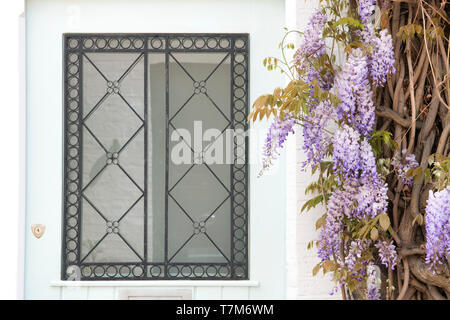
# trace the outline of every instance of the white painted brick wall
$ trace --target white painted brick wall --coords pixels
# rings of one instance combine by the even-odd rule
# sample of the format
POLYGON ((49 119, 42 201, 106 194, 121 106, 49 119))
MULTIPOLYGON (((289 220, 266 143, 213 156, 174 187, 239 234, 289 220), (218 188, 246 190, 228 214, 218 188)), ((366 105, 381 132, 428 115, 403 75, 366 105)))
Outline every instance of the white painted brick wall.
MULTIPOLYGON (((286 147, 287 159, 287 191, 286 258, 287 273, 286 280, 287 299, 340 299, 340 295, 328 295, 334 285, 329 274, 324 276, 321 271, 317 276, 312 276, 312 269, 319 262, 316 249, 307 250, 307 245, 309 241, 317 239, 317 233, 315 229, 315 222, 324 212, 324 207, 318 207, 312 211, 300 214, 301 207, 311 196, 305 196, 305 188, 313 179, 309 170, 303 172, 300 168, 300 164, 305 160, 305 156, 301 148, 302 142, 301 127, 297 127, 295 136, 288 139, 286 147)), ((317 7, 317 0, 286 0, 286 24, 289 29, 303 30, 313 9, 317 7)), ((299 40, 292 39, 297 45, 299 40)))

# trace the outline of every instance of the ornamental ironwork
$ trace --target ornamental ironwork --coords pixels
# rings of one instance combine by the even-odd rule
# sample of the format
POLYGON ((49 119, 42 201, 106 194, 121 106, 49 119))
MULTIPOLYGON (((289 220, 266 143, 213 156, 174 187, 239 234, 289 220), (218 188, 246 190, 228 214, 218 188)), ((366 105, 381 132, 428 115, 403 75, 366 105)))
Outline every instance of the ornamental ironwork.
POLYGON ((248 140, 246 136, 249 80, 249 39, 247 34, 64 34, 64 161, 62 279, 73 279, 75 272, 78 280, 248 279, 248 140), (238 132, 232 139, 232 163, 216 165, 202 161, 212 144, 196 149, 179 131, 193 119, 213 122, 223 136, 228 129, 238 132), (173 164, 169 156, 174 145, 170 138, 176 132, 192 154, 193 164, 173 164))

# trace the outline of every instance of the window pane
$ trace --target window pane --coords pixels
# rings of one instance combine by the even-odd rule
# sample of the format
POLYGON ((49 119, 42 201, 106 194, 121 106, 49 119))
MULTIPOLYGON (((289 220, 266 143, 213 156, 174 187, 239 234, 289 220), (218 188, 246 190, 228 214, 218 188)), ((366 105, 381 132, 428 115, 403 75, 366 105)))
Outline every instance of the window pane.
POLYGON ((166 149, 166 101, 165 60, 165 54, 149 54, 148 57, 148 89, 149 95, 148 99, 149 117, 149 126, 148 133, 149 137, 148 150, 148 172, 147 176, 148 190, 148 221, 147 238, 148 262, 164 262, 165 254, 165 183, 166 161, 165 157, 166 149))
MULTIPOLYGON (((170 151, 176 144, 185 143, 190 150, 191 162, 185 164, 169 161, 169 188, 170 192, 169 207, 169 240, 168 244, 169 258, 174 262, 226 262, 230 257, 231 230, 230 225, 230 196, 229 192, 230 176, 230 166, 226 164, 224 148, 216 151, 218 164, 212 164, 214 159, 203 159, 207 164, 199 163, 193 166, 196 157, 201 152, 208 156, 208 149, 214 149, 223 138, 222 132, 230 126, 230 57, 228 53, 172 53, 169 60, 170 108, 170 137, 177 137, 178 130, 186 130, 191 138, 181 142, 176 139, 172 141, 170 151), (217 136, 217 142, 205 140, 203 136, 208 130, 217 136), (197 140, 201 145, 195 145, 197 140)), ((173 152, 171 157, 177 157, 177 153, 173 152)))
POLYGON ((142 54, 108 53, 89 53, 83 56, 83 111, 84 123, 82 131, 83 140, 82 153, 82 165, 83 171, 82 184, 84 192, 82 198, 81 261, 92 262, 140 262, 144 254, 143 228, 144 214, 144 119, 144 60, 142 54))

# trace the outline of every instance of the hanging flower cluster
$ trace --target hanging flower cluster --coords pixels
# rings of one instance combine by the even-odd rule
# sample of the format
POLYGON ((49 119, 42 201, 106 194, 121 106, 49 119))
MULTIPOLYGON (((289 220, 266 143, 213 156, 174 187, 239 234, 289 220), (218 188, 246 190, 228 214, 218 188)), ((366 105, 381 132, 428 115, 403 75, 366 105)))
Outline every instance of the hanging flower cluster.
POLYGON ((322 13, 321 10, 316 10, 312 15, 306 27, 304 32, 304 36, 298 50, 294 56, 295 64, 297 69, 301 74, 305 69, 309 69, 312 60, 320 56, 326 51, 325 42, 322 38, 322 30, 324 25, 327 20, 327 16, 322 13))
POLYGON ((359 9, 360 19, 364 26, 364 28, 360 34, 366 47, 371 50, 371 54, 368 58, 370 63, 369 72, 373 83, 378 86, 382 86, 386 81, 387 75, 395 72, 394 63, 395 62, 392 38, 386 29, 380 31, 379 36, 376 35, 373 22, 371 24, 371 18, 375 8, 376 0, 359 0, 359 9))
POLYGON ((379 255, 381 259, 382 264, 383 264, 387 267, 392 269, 393 271, 397 264, 398 256, 394 245, 392 239, 390 242, 379 240, 375 245, 375 247, 377 247, 379 251, 379 255))
POLYGON ((448 186, 444 189, 434 193, 430 190, 425 211, 426 211, 425 221, 426 233, 426 262, 430 264, 430 268, 434 267, 438 264, 442 264, 442 260, 450 258, 450 186, 448 186))
POLYGON ((370 21, 375 10, 375 6, 376 0, 360 0, 359 3, 359 13, 360 19, 363 24, 368 24, 370 21))
POLYGON ((381 296, 379 290, 378 279, 375 267, 372 264, 368 266, 368 270, 367 289, 367 296, 368 300, 380 300, 381 296))
POLYGON ((312 106, 311 113, 305 116, 303 135, 304 142, 302 147, 308 159, 303 164, 304 168, 308 163, 314 168, 324 159, 329 149, 332 139, 331 135, 324 130, 332 120, 334 113, 334 109, 330 101, 326 100, 312 106))
POLYGON ((406 154, 407 150, 405 148, 403 151, 402 149, 401 157, 399 156, 395 157, 393 161, 393 164, 397 171, 398 176, 401 182, 405 185, 412 186, 413 182, 413 181, 412 177, 407 177, 407 172, 411 169, 417 168, 419 165, 415 158, 414 154, 410 154, 406 156, 406 154))
POLYGON ((391 35, 386 30, 382 30, 379 37, 374 37, 372 40, 372 49, 370 75, 372 80, 376 85, 380 86, 384 84, 389 73, 394 73, 395 70, 394 65, 395 60, 392 39, 391 35))
MULTIPOLYGON (((317 69, 313 67, 312 62, 323 55, 326 50, 325 42, 322 37, 322 32, 324 25, 327 20, 327 16, 320 11, 322 10, 316 10, 312 15, 305 29, 304 34, 299 47, 294 56, 294 64, 299 77, 303 77, 306 82, 310 84, 316 79, 321 89, 328 90, 332 87, 333 79, 331 72, 326 71, 323 75, 322 68, 317 69)), ((308 100, 310 109, 310 113, 306 115, 303 124, 304 128, 303 133, 304 144, 303 149, 308 159, 303 164, 304 168, 308 163, 314 168, 322 161, 328 151, 331 141, 331 137, 325 130, 333 116, 334 110, 330 101, 325 101, 319 102, 313 97, 313 89, 312 85, 310 90, 311 96, 308 100)))
POLYGON ((346 64, 336 78, 334 84, 337 96, 342 102, 338 106, 337 111, 339 120, 347 120, 354 126, 357 131, 368 138, 374 127, 375 113, 375 108, 372 99, 372 89, 368 78, 369 72, 369 59, 361 49, 354 49, 351 53, 346 64))
POLYGON ((271 166, 273 161, 279 156, 280 150, 283 146, 287 138, 290 133, 294 133, 294 127, 296 120, 292 117, 286 114, 285 117, 282 121, 279 117, 275 118, 273 122, 269 128, 265 142, 263 152, 263 167, 260 173, 260 175, 267 169, 271 166))

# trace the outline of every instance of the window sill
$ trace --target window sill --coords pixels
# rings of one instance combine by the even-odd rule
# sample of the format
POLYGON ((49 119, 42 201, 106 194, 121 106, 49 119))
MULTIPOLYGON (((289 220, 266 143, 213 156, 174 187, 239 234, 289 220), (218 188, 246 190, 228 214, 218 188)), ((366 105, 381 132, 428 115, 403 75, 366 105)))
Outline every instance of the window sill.
POLYGON ((259 287, 259 281, 249 280, 158 280, 156 281, 148 280, 126 281, 128 280, 98 281, 71 281, 58 280, 50 282, 52 287, 259 287))

